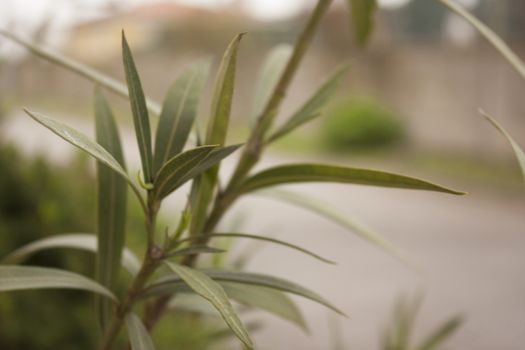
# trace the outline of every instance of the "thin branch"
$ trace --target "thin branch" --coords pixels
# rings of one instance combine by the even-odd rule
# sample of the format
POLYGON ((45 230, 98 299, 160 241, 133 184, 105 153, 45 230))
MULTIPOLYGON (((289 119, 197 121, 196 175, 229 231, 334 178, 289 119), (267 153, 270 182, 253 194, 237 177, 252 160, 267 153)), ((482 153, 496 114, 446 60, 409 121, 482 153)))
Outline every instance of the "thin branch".
POLYGON ((494 31, 463 8, 452 0, 438 0, 452 11, 463 18, 476 28, 476 30, 507 60, 523 79, 525 79, 525 64, 513 51, 494 31))
POLYGON ((321 21, 333 0, 319 0, 312 14, 298 38, 293 50, 292 54, 269 100, 260 116, 258 118, 257 123, 246 145, 232 177, 227 187, 227 191, 236 186, 249 172, 258 161, 264 145, 263 141, 265 136, 272 124, 281 106, 283 100, 287 93, 288 88, 294 77, 297 71, 306 51, 310 45, 321 21))
MULTIPOLYGON (((226 211, 238 197, 235 188, 235 184, 244 178, 259 159, 263 146, 263 140, 277 113, 286 94, 288 88, 318 28, 321 19, 328 9, 333 0, 318 0, 317 5, 295 44, 294 50, 277 85, 262 114, 258 119, 257 124, 251 135, 235 171, 225 191, 219 193, 215 200, 211 211, 206 221, 203 234, 212 232, 226 211)), ((162 316, 172 296, 158 297, 154 302, 147 307, 144 322, 148 330, 151 330, 162 316)), ((198 255, 187 255, 181 263, 188 266, 194 265, 198 255)))
MULTIPOLYGON (((10 32, 0 29, 0 35, 22 46, 35 55, 69 70, 92 81, 122 97, 129 99, 128 90, 126 85, 113 78, 108 76, 101 72, 95 69, 43 47, 30 42, 10 32)), ((146 101, 149 112, 155 115, 160 115, 161 106, 156 102, 149 99, 146 101)))

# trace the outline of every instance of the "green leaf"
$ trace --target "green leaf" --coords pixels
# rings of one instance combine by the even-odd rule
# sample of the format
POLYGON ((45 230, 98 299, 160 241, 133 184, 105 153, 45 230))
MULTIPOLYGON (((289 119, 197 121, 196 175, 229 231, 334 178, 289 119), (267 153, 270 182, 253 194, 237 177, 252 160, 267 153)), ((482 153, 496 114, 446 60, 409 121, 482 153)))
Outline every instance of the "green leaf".
POLYGON ((25 112, 36 121, 44 126, 68 142, 86 152, 121 175, 124 178, 129 179, 126 172, 115 158, 105 149, 100 145, 90 140, 87 136, 72 128, 58 121, 45 116, 41 114, 24 109, 25 112))
POLYGON ((190 65, 174 83, 170 89, 165 99, 156 132, 155 142, 154 163, 154 168, 155 174, 171 158, 182 151, 187 140, 196 116, 199 102, 199 98, 205 85, 207 79, 210 66, 210 61, 206 59, 190 65))
MULTIPOLYGON (((98 246, 96 264, 96 280, 113 291, 118 282, 121 262, 121 256, 125 241, 125 235, 127 200, 127 183, 120 175, 102 163, 97 162, 97 224, 98 246)), ((125 170, 125 162, 117 126, 112 111, 98 87, 95 91, 95 114, 96 140, 98 144, 108 151, 125 170)), ((103 330, 107 327, 112 317, 112 306, 110 302, 98 296, 96 302, 103 330)))
MULTIPOLYGON (((168 308, 177 311, 175 312, 181 311, 195 313, 206 316, 212 317, 221 318, 220 314, 208 301, 203 299, 200 295, 194 293, 187 285, 183 285, 180 291, 178 292, 176 297, 171 299, 168 305, 168 308)), ((228 327, 228 331, 231 335, 231 332, 228 327)))
POLYGON ((189 227, 189 231, 190 235, 195 235, 201 232, 204 226, 210 203, 212 200, 214 184, 213 178, 216 176, 216 172, 205 172, 193 180, 189 198, 189 206, 191 213, 191 219, 189 227))
MULTIPOLYGON (((205 141, 206 144, 213 144, 224 145, 226 140, 235 83, 236 62, 239 44, 243 34, 239 34, 231 41, 222 58, 216 78, 211 109, 211 115, 207 127, 207 131, 205 141)), ((199 232, 202 228, 207 212, 209 203, 211 202, 217 179, 219 168, 219 164, 211 168, 194 181, 192 188, 191 204, 192 212, 192 220, 190 228, 191 233, 199 232)))
POLYGON ((148 332, 139 317, 132 313, 127 315, 125 319, 128 332, 128 336, 130 341, 131 347, 132 350, 154 350, 155 348, 153 343, 148 332))
POLYGON ((252 115, 254 121, 259 117, 268 101, 291 55, 293 47, 287 44, 282 44, 273 48, 269 54, 268 54, 262 67, 258 78, 253 102, 252 115))
POLYGON ((320 111, 327 103, 337 90, 338 87, 348 71, 349 67, 348 65, 344 65, 335 72, 293 116, 282 126, 270 136, 267 142, 272 142, 279 138, 289 133, 295 129, 321 115, 320 111))
POLYGON ((462 317, 454 317, 448 321, 430 335, 420 346, 415 349, 418 350, 434 350, 452 335, 459 327, 462 323, 462 317))
POLYGON ((364 46, 366 43, 372 31, 373 27, 373 17, 377 7, 376 0, 347 0, 349 7, 350 5, 352 23, 354 34, 359 45, 364 46))
MULTIPOLYGON (((229 298, 249 307, 254 307, 269 312, 298 326, 307 333, 309 332, 304 319, 299 309, 287 295, 280 291, 264 287, 230 282, 219 282, 225 291, 229 298)), ((209 303, 202 304, 202 298, 196 299, 197 295, 188 293, 194 293, 190 288, 185 285, 181 284, 177 291, 177 297, 172 299, 169 305, 170 308, 203 314, 207 316, 221 316, 209 303)))
POLYGON ((510 64, 518 73, 525 80, 525 64, 507 44, 490 28, 452 0, 437 0, 441 2, 451 10, 471 24, 510 64))
POLYGON ((248 234, 240 233, 213 233, 209 234, 201 235, 196 235, 185 238, 178 241, 179 244, 183 242, 197 240, 197 241, 203 238, 226 237, 245 238, 259 240, 268 242, 284 246, 301 252, 317 259, 325 263, 334 264, 334 262, 324 258, 312 252, 305 249, 289 243, 276 239, 268 237, 248 234))
MULTIPOLYGON (((57 235, 34 241, 17 249, 2 259, 2 263, 7 264, 19 264, 34 254, 43 250, 59 248, 71 248, 94 252, 97 252, 97 237, 92 234, 69 234, 57 235)), ((133 276, 137 274, 140 268, 140 262, 136 256, 128 249, 124 248, 121 262, 122 266, 133 276)))
POLYGON ((340 212, 338 209, 313 197, 291 191, 287 191, 276 189, 257 191, 255 194, 289 203, 310 211, 335 222, 344 228, 356 234, 365 240, 391 254, 410 266, 415 266, 407 257, 405 253, 400 250, 387 240, 356 220, 351 218, 345 213, 340 212))
POLYGON ((210 302, 219 312, 226 323, 236 335, 248 348, 253 349, 253 344, 248 333, 234 310, 223 288, 216 282, 205 274, 197 270, 184 266, 166 262, 166 265, 177 275, 195 292, 210 302))
POLYGON ((451 194, 461 195, 466 193, 449 189, 423 180, 396 174, 373 170, 354 168, 335 166, 311 164, 294 164, 290 165, 277 166, 260 172, 245 180, 240 186, 240 191, 244 193, 250 192, 272 186, 291 183, 316 182, 331 182, 357 184, 384 187, 424 190, 443 192, 451 194))
POLYGON ((265 287, 229 282, 220 282, 229 297, 243 304, 262 309, 291 322, 298 326, 306 332, 308 331, 305 321, 300 311, 290 298, 282 292, 277 290, 265 287))
POLYGON ((122 34, 122 54, 124 67, 129 94, 131 108, 133 116, 134 125, 142 163, 142 167, 144 174, 145 183, 151 183, 153 178, 152 163, 152 156, 151 135, 149 118, 145 98, 139 76, 133 59, 132 54, 123 31, 122 34))
MULTIPOLYGON (((232 331, 228 328, 223 329, 219 329, 207 332, 206 337, 212 343, 220 341, 224 341, 232 337, 232 331)), ((254 320, 256 321, 249 321, 245 323, 245 328, 251 333, 260 331, 264 327, 261 321, 254 320)))
POLYGON ((503 126, 496 121, 493 117, 484 112, 485 111, 480 110, 480 112, 499 132, 506 138, 508 142, 511 146, 519 163, 522 175, 525 182, 525 154, 522 149, 517 143, 503 127, 503 126))
POLYGON ((45 116, 39 113, 31 112, 26 109, 23 110, 36 121, 47 128, 66 141, 87 153, 102 163, 106 165, 115 171, 125 179, 130 185, 141 202, 142 200, 138 187, 131 181, 126 172, 115 158, 110 153, 97 143, 91 140, 84 134, 70 127, 63 123, 45 116))
POLYGON ((217 173, 206 171, 217 164, 232 153, 238 149, 241 145, 234 145, 212 150, 206 158, 192 169, 184 176, 179 181, 184 182, 194 178, 191 189, 190 196, 190 205, 192 216, 190 231, 193 235, 199 232, 202 227, 205 217, 207 213, 207 209, 213 193, 213 189, 212 185, 217 173), (197 220, 196 217, 202 217, 201 221, 197 220))
POLYGON ((392 339, 396 348, 405 349, 409 347, 411 342, 411 338, 414 332, 417 315, 422 303, 423 295, 418 295, 412 300, 408 300, 404 298, 400 298, 397 302, 394 309, 392 331, 392 339))
MULTIPOLYGON (((292 282, 279 278, 261 274, 241 272, 217 270, 203 270, 201 271, 214 280, 220 282, 231 282, 265 287, 302 296, 325 306, 342 315, 345 314, 334 306, 324 298, 309 290, 292 282)), ((175 276, 166 276, 159 279, 145 290, 143 296, 146 297, 162 294, 169 294, 180 290, 181 279, 175 276)))
MULTIPOLYGON (((53 64, 57 65, 83 77, 119 95, 125 98, 129 98, 127 86, 100 71, 64 56, 52 50, 28 41, 14 34, 1 29, 0 30, 0 35, 5 37, 20 45, 33 54, 53 64)), ((150 112, 155 115, 159 114, 161 109, 158 103, 147 99, 147 105, 150 112)))
POLYGON ((5 266, 0 266, 0 292, 7 291, 11 291, 37 289, 76 289, 88 291, 103 295, 115 301, 117 301, 112 292, 96 282, 84 276, 71 272, 52 268, 48 268, 25 266, 5 266))
POLYGON ((201 146, 181 153, 169 160, 160 170, 154 182, 154 190, 157 198, 164 198, 181 186, 190 178, 185 177, 192 170, 200 164, 217 146, 211 145, 213 146, 201 146))
POLYGON ((235 83, 235 79, 237 54, 240 41, 244 33, 238 35, 231 41, 222 58, 216 78, 211 110, 211 115, 207 129, 207 134, 205 140, 206 144, 217 144, 222 145, 225 143, 229 121, 235 83))
POLYGON ((233 145, 224 147, 218 147, 212 150, 204 160, 191 170, 189 171, 187 175, 183 177, 183 181, 187 181, 194 178, 205 171, 216 165, 226 158, 242 146, 242 144, 233 145))
POLYGON ((205 245, 194 245, 184 248, 178 249, 172 252, 165 254, 165 258, 177 257, 196 254, 209 253, 222 253, 226 252, 225 250, 207 246, 205 245))
POLYGON ((195 178, 224 159, 238 149, 241 145, 226 146, 228 147, 206 146, 202 146, 189 150, 174 157, 164 165, 155 181, 156 190, 162 198, 178 188, 188 181, 195 178))

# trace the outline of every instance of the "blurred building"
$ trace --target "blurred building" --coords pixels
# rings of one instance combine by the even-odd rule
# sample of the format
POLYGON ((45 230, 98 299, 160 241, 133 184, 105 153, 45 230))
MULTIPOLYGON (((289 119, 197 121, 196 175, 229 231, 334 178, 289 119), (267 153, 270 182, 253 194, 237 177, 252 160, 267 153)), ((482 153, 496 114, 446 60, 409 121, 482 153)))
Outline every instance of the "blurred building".
MULTIPOLYGON (((375 30, 368 48, 362 49, 353 44, 346 5, 334 6, 326 19, 292 87, 283 115, 291 112, 314 91, 316 87, 342 61, 351 61, 351 72, 340 95, 371 96, 404 118, 411 132, 412 147, 416 149, 444 149, 452 152, 489 153, 503 149, 492 132, 482 121, 477 112, 480 106, 495 115, 510 129, 525 133, 525 125, 521 119, 525 112, 525 102, 522 97, 525 84, 499 55, 462 21, 451 25, 453 16, 436 2, 412 1, 406 7, 378 13, 375 30), (459 40, 450 40, 450 33, 460 33, 459 40)), ((216 10, 198 9, 170 2, 153 2, 133 8, 113 11, 100 18, 79 24, 72 29, 64 49, 67 55, 98 68, 118 78, 123 79, 120 55, 120 32, 124 28, 132 47, 147 94, 161 101, 166 90, 184 66, 197 57, 212 55, 217 62, 230 39, 238 32, 248 32, 242 43, 238 66, 238 84, 234 115, 239 121, 238 125, 247 127, 246 116, 249 112, 258 67, 268 50, 278 43, 293 42, 304 21, 305 14, 284 21, 262 22, 248 18, 233 7, 216 10)), ((93 85, 61 69, 33 60, 18 65, 16 79, 10 79, 10 90, 20 98, 65 100, 74 105, 83 104, 90 100, 93 85), (54 89, 52 97, 45 82, 51 82, 54 89)), ((521 57, 525 57, 525 7, 522 0, 491 1, 484 0, 474 9, 475 13, 504 36, 521 57)))

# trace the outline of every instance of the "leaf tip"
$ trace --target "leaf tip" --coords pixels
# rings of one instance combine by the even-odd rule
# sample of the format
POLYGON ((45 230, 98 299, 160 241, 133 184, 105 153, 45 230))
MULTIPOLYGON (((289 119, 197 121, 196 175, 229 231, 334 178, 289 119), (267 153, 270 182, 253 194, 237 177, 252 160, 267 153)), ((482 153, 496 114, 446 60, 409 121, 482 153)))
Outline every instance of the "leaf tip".
POLYGON ((28 108, 24 107, 22 109, 27 115, 33 119, 37 120, 35 113, 29 110, 28 108))
POLYGON ((121 32, 121 40, 123 49, 129 50, 129 46, 125 33, 124 29, 122 29, 121 32))
POLYGON ((469 193, 465 191, 460 191, 452 190, 451 192, 452 194, 461 196, 468 195, 469 193))

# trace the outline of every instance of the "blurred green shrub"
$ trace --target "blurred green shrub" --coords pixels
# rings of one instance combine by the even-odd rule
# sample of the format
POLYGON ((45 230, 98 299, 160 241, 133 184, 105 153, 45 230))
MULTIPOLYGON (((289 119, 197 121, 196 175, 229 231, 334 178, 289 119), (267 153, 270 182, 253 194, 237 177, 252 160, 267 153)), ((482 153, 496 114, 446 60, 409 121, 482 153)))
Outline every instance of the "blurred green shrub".
MULTIPOLYGON (((43 158, 30 159, 24 157, 12 146, 0 144, 0 194, 0 256, 4 256, 18 247, 29 242, 49 235, 55 232, 93 232, 94 220, 93 214, 95 203, 94 193, 91 189, 93 178, 89 174, 85 158, 78 158, 68 166, 68 172, 62 171, 61 167, 49 165, 43 158)), ((91 349, 96 346, 92 328, 92 297, 86 294, 69 291, 53 292, 42 290, 22 293, 9 293, 0 295, 0 348, 13 350, 24 349, 91 349), (56 311, 65 307, 66 311, 57 316, 56 311), (26 333, 31 328, 31 334, 26 333)), ((93 257, 87 253, 65 254, 61 251, 57 250, 38 254, 29 260, 27 264, 67 268, 89 274, 93 274, 93 257)))
MULTIPOLYGON (((89 233, 95 231, 95 193, 93 189, 95 178, 87 158, 80 153, 67 165, 50 164, 42 157, 25 157, 14 146, 0 144, 0 213, 0 259, 12 251, 32 241, 60 233, 89 233)), ((98 331, 93 310, 93 295, 67 290, 54 291, 48 290, 35 290, 23 292, 0 294, 0 350, 38 350, 43 349, 90 350, 96 348, 98 331), (31 334, 26 333, 31 329, 31 334)), ((206 349, 210 343, 209 334, 202 331, 203 320, 197 319, 193 315, 178 318, 176 327, 171 323, 158 329, 157 336, 183 349, 206 349), (184 327, 184 337, 173 329, 180 329, 178 323, 187 324, 191 321, 194 328, 193 333, 184 327)), ((56 249, 37 253, 24 264, 54 267, 75 271, 91 277, 94 273, 94 255, 86 252, 56 249)), ((138 250, 143 249, 143 226, 140 208, 135 201, 130 201, 128 222, 129 246, 138 250)))
POLYGON ((363 150, 383 148, 398 145, 405 139, 405 130, 404 126, 398 117, 384 108, 380 105, 372 100, 366 99, 349 99, 337 102, 328 110, 322 130, 322 139, 323 143, 328 149, 336 151, 355 150, 363 150))

